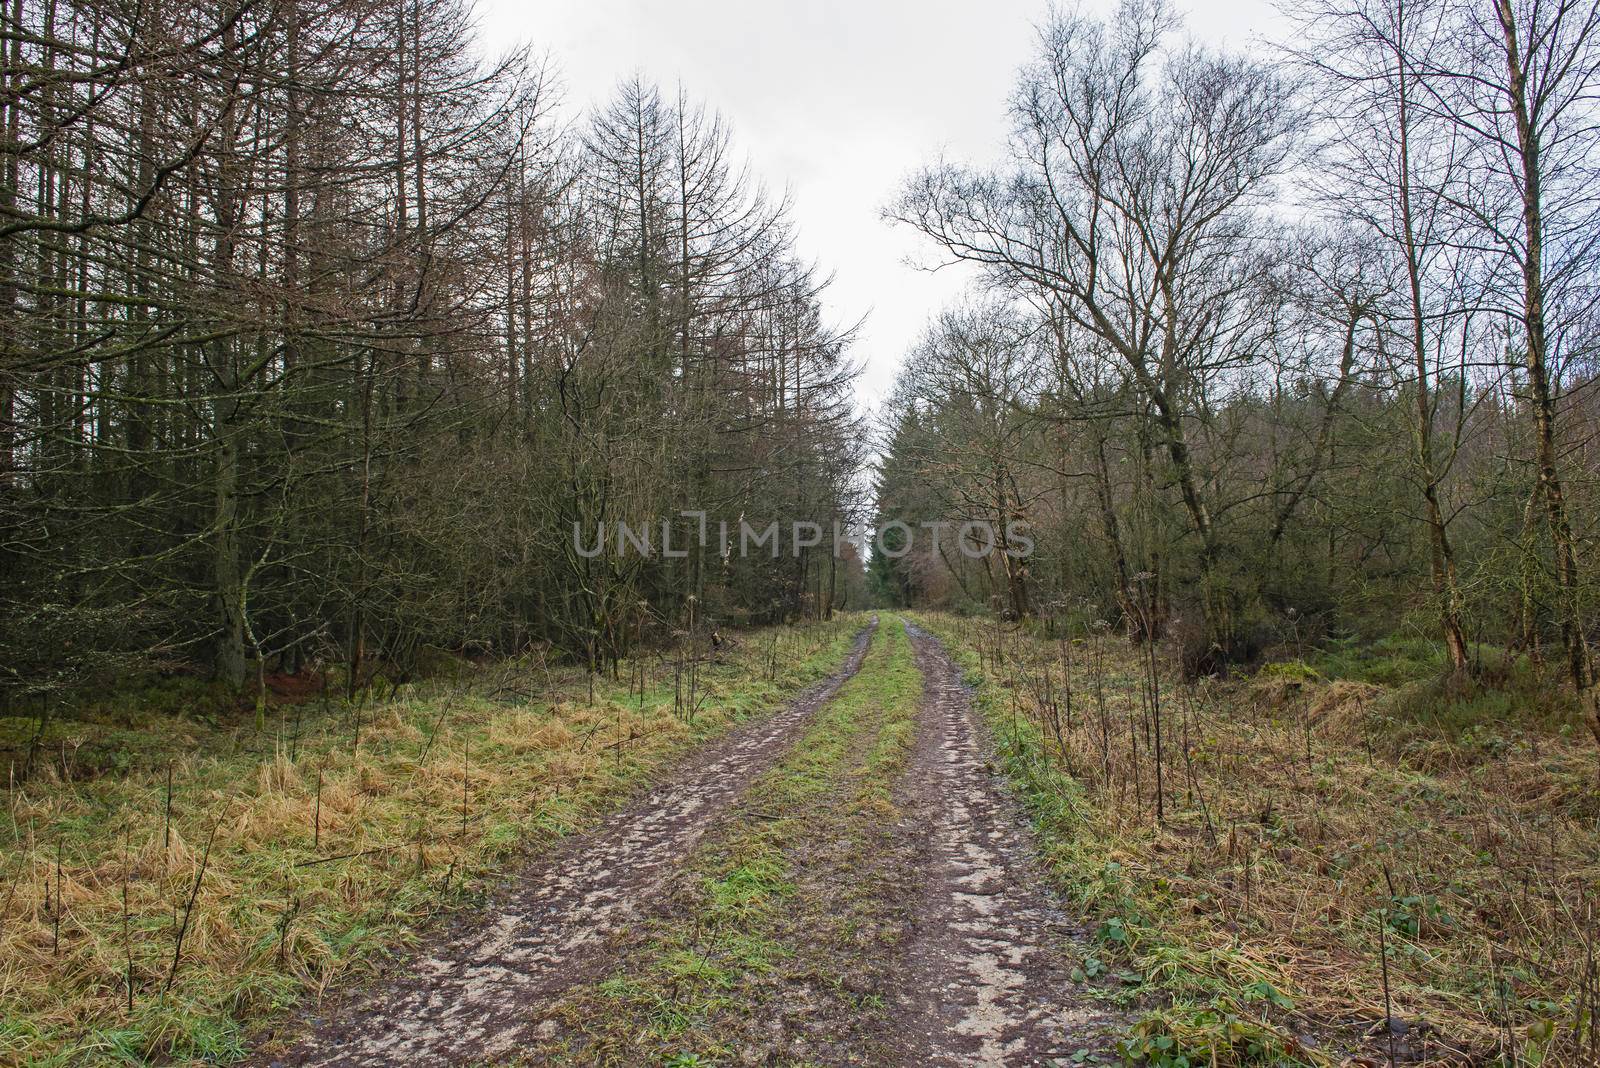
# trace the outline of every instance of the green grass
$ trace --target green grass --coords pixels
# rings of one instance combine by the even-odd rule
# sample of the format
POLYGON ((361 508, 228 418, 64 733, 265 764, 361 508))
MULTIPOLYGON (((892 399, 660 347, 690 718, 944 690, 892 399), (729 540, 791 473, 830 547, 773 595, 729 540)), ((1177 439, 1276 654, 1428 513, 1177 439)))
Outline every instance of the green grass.
POLYGON ((1283 683, 1315 689, 1328 682, 1349 681, 1380 688, 1363 706, 1367 740, 1387 752, 1436 760, 1441 747, 1450 747, 1458 759, 1477 760, 1499 757, 1532 733, 1569 736, 1584 730, 1575 698, 1559 679, 1559 665, 1536 666, 1526 657, 1497 646, 1473 645, 1471 671, 1461 678, 1451 675, 1440 643, 1418 639, 1391 637, 1364 644, 1334 643, 1306 659, 1264 664, 1254 677, 1258 683, 1283 683))
POLYGON ((1306 665, 1320 676, 1329 679, 1346 679, 1380 685, 1391 686, 1442 676, 1447 668, 1446 653, 1441 642, 1425 638, 1391 635, 1372 641, 1349 639, 1330 642, 1307 657, 1306 665))
POLYGON ((861 669, 819 713, 782 763, 753 782, 726 830, 701 848, 689 866, 701 882, 690 909, 656 923, 648 940, 623 973, 569 996, 561 1012, 584 1051, 580 1059, 637 1063, 719 1063, 734 1054, 739 1022, 757 1009, 764 977, 776 969, 793 968, 828 987, 832 962, 815 951, 831 937, 824 925, 834 923, 847 932, 857 920, 847 910, 866 901, 820 903, 807 899, 807 842, 848 836, 862 852, 873 849, 892 787, 904 765, 922 681, 899 621, 885 617, 861 669))
POLYGON ((1459 680, 1428 678, 1402 687, 1387 701, 1375 706, 1375 727, 1401 746, 1423 740, 1442 739, 1490 755, 1498 755, 1530 732, 1570 735, 1583 730, 1575 697, 1553 679, 1536 671, 1524 660, 1507 663, 1482 677, 1459 680))

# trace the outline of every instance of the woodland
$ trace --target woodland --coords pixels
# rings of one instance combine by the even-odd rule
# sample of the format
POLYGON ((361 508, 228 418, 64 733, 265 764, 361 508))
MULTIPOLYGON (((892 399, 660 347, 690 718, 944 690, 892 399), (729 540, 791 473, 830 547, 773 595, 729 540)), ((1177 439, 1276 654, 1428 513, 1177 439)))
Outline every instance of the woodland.
POLYGON ((555 77, 526 50, 486 61, 465 4, 445 2, 29 3, 5 11, 0 219, 0 692, 32 703, 136 672, 198 671, 237 691, 271 673, 338 670, 352 691, 376 673, 411 678, 435 649, 486 655, 545 647, 598 665, 647 633, 696 624, 694 606, 714 591, 720 617, 737 622, 826 613, 844 581, 824 558, 728 560, 577 555, 573 529, 673 522, 678 545, 701 523, 758 514, 829 523, 852 509, 851 479, 863 456, 844 333, 827 325, 820 303, 826 279, 795 254, 788 206, 744 170, 726 122, 688 97, 631 79, 589 116, 558 115, 555 77))
POLYGON ((889 603, 998 608, 1013 618, 1104 620, 1134 639, 1175 634, 1190 675, 1250 662, 1272 641, 1401 635, 1440 642, 1453 672, 1470 673, 1491 644, 1554 665, 1577 694, 1592 686, 1596 343, 1596 10, 1583 4, 1295 3, 1293 43, 1245 55, 1195 45, 1166 5, 1128 2, 1107 18, 1052 14, 1011 98, 1007 164, 930 164, 885 199, 885 220, 927 234, 928 264, 966 260, 982 273, 969 298, 932 316, 874 424, 854 399, 851 334, 824 313, 826 275, 796 254, 788 206, 743 167, 730 128, 712 109, 634 78, 588 115, 565 113, 553 72, 525 51, 486 61, 456 0, 167 6, 49 2, 7 12, 0 253, 0 639, 7 701, 38 699, 134 671, 200 670, 234 689, 316 663, 354 687, 373 672, 412 677, 434 651, 517 652, 537 645, 598 665, 673 629, 826 615, 860 588, 861 561, 819 547, 773 559, 717 553, 580 555, 571 533, 625 522, 691 543, 704 526, 756 517, 833 524, 901 519, 1027 523, 1038 551, 974 561, 926 546, 874 560, 873 595, 889 603))
POLYGON ((880 515, 1025 517, 1039 549, 1024 563, 998 553, 980 564, 929 549, 873 559, 875 589, 898 603, 978 606, 1018 618, 1108 623, 1136 642, 1171 635, 1191 678, 1254 661, 1273 643, 1394 637, 1435 642, 1454 675, 1482 673, 1490 648, 1532 657, 1579 695, 1593 686, 1596 406, 1600 130, 1600 11, 1584 3, 1471 4, 1296 0, 1284 7, 1293 41, 1247 55, 1195 46, 1163 3, 1125 2, 1109 20, 1058 13, 1012 93, 1008 162, 991 170, 943 160, 910 176, 885 216, 930 238, 930 262, 966 261, 982 271, 983 286, 933 318, 886 407, 874 506, 880 515))
POLYGON ((484 41, 469 0, 5 0, 0 5, 0 721, 9 829, 0 831, 0 1062, 231 1063, 267 1050, 300 1064, 563 1059, 576 1063, 998 1063, 1002 1039, 1023 1063, 1193 1065, 1600 1065, 1600 834, 1600 0, 1280 0, 1276 34, 1231 48, 1206 43, 1166 0, 1042 8, 988 160, 927 155, 881 198, 881 222, 969 282, 904 353, 865 352, 862 327, 835 314, 828 264, 804 256, 793 203, 753 169, 716 104, 634 73, 595 104, 566 99, 557 58, 484 41), (726 551, 721 530, 783 529, 770 551, 726 551), (407 957, 432 1009, 378 981, 407 957), (899 368, 885 397, 868 397, 863 368, 887 357, 899 368), (315 1015, 355 989, 373 997, 364 1013, 315 1015), (977 555, 951 534, 977 525, 994 539, 977 555))

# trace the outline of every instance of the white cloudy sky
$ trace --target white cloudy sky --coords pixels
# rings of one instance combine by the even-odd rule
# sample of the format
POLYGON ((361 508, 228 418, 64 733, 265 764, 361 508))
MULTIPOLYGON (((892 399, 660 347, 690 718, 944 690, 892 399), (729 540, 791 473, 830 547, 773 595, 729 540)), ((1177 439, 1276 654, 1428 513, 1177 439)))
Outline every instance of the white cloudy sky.
MULTIPOLYGON (((490 0, 480 0, 480 23, 491 50, 525 41, 552 58, 563 84, 569 116, 609 96, 619 79, 638 71, 670 91, 677 85, 731 119, 738 144, 769 187, 792 194, 802 251, 836 278, 827 303, 836 323, 863 321, 854 355, 866 365, 860 391, 868 406, 887 393, 901 358, 931 314, 963 286, 958 270, 931 274, 906 265, 908 256, 926 260, 931 250, 910 233, 881 222, 878 214, 909 170, 938 154, 980 162, 997 156, 1006 129, 1005 102, 1017 69, 1029 56, 1046 0, 490 0)), ((1255 34, 1271 30, 1269 0, 1194 0, 1186 5, 1191 31, 1205 39, 1247 48, 1255 34)), ((1112 0, 1083 0, 1088 10, 1109 10, 1112 0)))

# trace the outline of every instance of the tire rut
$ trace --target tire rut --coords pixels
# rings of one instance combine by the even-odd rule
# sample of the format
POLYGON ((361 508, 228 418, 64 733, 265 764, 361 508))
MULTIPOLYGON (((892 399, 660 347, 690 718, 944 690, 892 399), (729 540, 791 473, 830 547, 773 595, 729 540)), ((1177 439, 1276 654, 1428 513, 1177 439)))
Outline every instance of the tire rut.
MULTIPOLYGON (((738 1050, 738 1064, 853 1065, 884 1064, 887 1009, 874 994, 890 985, 895 945, 904 929, 904 868, 900 867, 894 810, 886 796, 864 794, 874 754, 885 741, 885 732, 909 718, 903 709, 877 706, 858 720, 830 790, 793 814, 800 827, 784 852, 797 884, 787 909, 766 936, 788 947, 792 956, 768 974, 755 976, 739 989, 740 1011, 728 1015, 726 1045, 738 1050)), ((892 765, 879 781, 898 782, 908 753, 888 758, 892 765)))
POLYGON ((903 808, 919 830, 918 884, 893 1003, 901 1010, 897 1060, 914 1065, 1029 1065, 1054 1063, 1080 1050, 1104 1047, 1107 1015, 1087 1005, 1086 988, 1072 980, 1067 948, 1085 935, 1047 896, 1026 826, 1014 800, 995 779, 962 676, 936 638, 908 622, 907 628, 925 684, 914 753, 905 783, 903 808))
MULTIPOLYGON (((621 937, 622 969, 598 984, 572 990, 535 1028, 543 1043, 524 1050, 516 1064, 659 1064, 672 1054, 696 1051, 718 1064, 878 1064, 876 1037, 884 1028, 882 1005, 864 999, 885 970, 893 945, 882 940, 874 870, 891 854, 893 825, 883 820, 870 783, 898 781, 905 760, 884 733, 897 725, 909 731, 915 696, 898 701, 872 699, 845 712, 846 689, 814 719, 808 732, 767 775, 751 784, 693 856, 672 877, 672 887, 655 913, 621 937), (779 857, 786 888, 748 908, 718 908, 712 888, 753 859, 763 871, 779 857), (660 971, 686 952, 719 976, 713 995, 698 977, 679 974, 666 981, 660 971), (674 1038, 659 1034, 654 1020, 663 998, 692 1025, 674 1038), (783 947, 757 964, 742 954, 749 945, 783 947), (603 989, 610 983, 645 993, 619 997, 603 989), (894 766, 875 775, 872 764, 880 757, 894 766)), ((890 632, 877 641, 857 681, 890 669, 886 658, 897 656, 921 688, 902 637, 890 632)))
POLYGON ((744 726, 696 751, 666 780, 589 832, 566 839, 520 874, 505 898, 406 963, 374 989, 325 1006, 307 1020, 309 1031, 285 1052, 255 1059, 271 1065, 358 1065, 478 1063, 505 1057, 529 1038, 535 1010, 570 987, 606 973, 615 963, 610 941, 660 901, 672 875, 711 827, 729 811, 747 783, 780 760, 813 716, 861 666, 878 622, 862 630, 842 668, 770 716, 744 726))

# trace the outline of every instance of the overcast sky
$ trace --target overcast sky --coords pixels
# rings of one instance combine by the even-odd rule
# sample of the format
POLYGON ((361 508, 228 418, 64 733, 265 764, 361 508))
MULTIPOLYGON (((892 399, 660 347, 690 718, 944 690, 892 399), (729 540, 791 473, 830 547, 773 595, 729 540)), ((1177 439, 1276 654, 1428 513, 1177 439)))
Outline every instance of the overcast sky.
MULTIPOLYGON (((996 159, 1006 132, 1005 103, 1017 70, 1032 53, 1035 25, 1047 12, 1047 0, 480 0, 480 21, 492 51, 523 41, 552 58, 564 89, 568 117, 609 96, 619 80, 637 71, 672 93, 676 84, 732 121, 737 146, 773 192, 791 192, 801 251, 836 278, 826 302, 836 324, 863 321, 853 355, 866 366, 860 389, 864 405, 872 405, 888 391, 903 355, 933 313, 960 291, 965 281, 958 269, 931 274, 906 265, 908 256, 925 262, 934 251, 907 230, 880 222, 879 213, 909 171, 939 154, 979 162, 996 159)), ((1268 0, 1202 0, 1186 5, 1191 32, 1205 39, 1244 47, 1271 27, 1268 0)), ((1085 10, 1109 11, 1112 0, 1085 0, 1085 10)))

